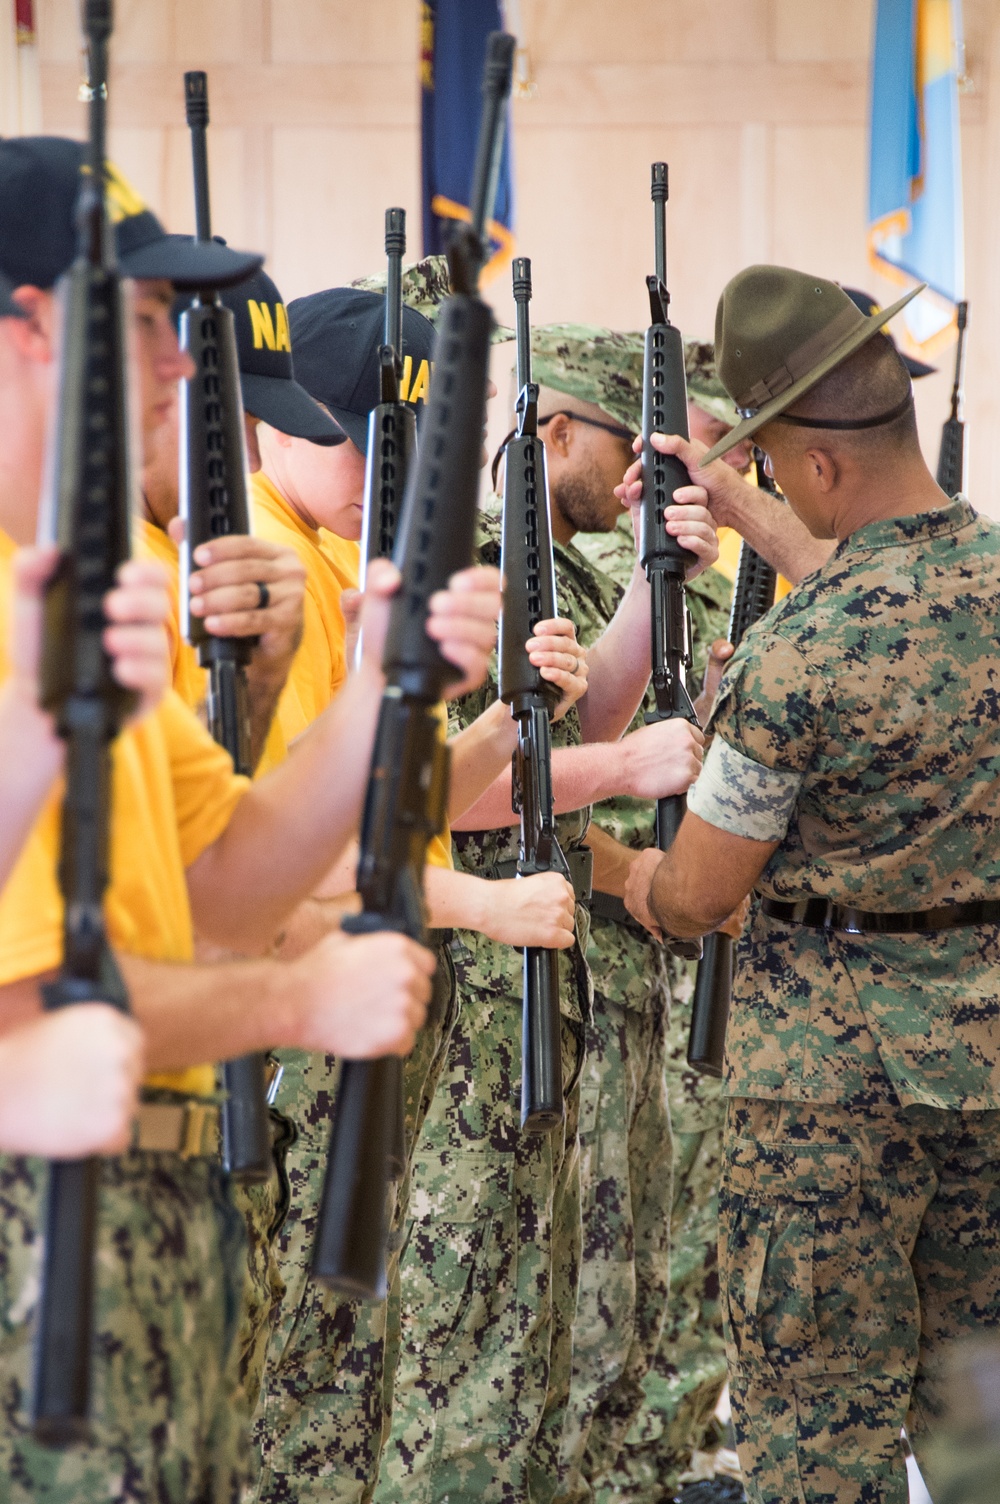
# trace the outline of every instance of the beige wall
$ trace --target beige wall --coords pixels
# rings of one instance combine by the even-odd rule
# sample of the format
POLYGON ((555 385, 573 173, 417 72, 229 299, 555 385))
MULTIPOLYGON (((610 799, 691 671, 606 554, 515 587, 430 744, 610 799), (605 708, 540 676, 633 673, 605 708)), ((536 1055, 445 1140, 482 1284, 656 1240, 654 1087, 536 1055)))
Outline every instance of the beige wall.
MULTIPOLYGON (((750 261, 773 259, 866 287, 879 298, 892 292, 867 266, 865 246, 867 69, 873 0, 520 0, 536 92, 515 104, 515 161, 519 247, 533 258, 537 320, 584 320, 637 328, 647 320, 643 277, 651 267, 648 163, 664 157, 671 168, 669 279, 675 320, 688 336, 711 334, 717 293, 730 275, 750 261)), ((417 248, 419 191, 417 0, 129 0, 118 0, 111 105, 113 154, 174 230, 192 228, 192 214, 181 77, 184 67, 206 67, 211 78, 214 226, 234 243, 267 249, 272 272, 288 299, 380 266, 383 209, 396 202, 410 210, 411 244, 417 248)), ((998 0, 965 0, 968 64, 974 90, 962 98, 970 327, 967 415, 971 432, 970 491, 978 505, 1000 517, 1000 457, 991 437, 1000 420, 1000 38, 998 0)), ((76 0, 40 0, 44 128, 78 133, 82 127, 76 0)), ((935 458, 950 387, 950 357, 945 371, 918 384, 918 407, 926 452, 935 458)), ((510 305, 505 284, 490 289, 502 318, 510 305)))

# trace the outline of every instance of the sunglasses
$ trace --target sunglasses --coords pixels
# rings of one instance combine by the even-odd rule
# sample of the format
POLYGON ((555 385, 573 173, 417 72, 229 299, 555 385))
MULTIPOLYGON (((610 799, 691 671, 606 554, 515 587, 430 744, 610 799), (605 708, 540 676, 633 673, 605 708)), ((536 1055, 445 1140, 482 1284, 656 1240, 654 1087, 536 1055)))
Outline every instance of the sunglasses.
MULTIPOLYGON (((561 416, 579 423, 602 430, 626 441, 631 445, 635 437, 635 433, 624 426, 605 422, 566 410, 558 410, 537 420, 539 429, 556 417, 561 416)), ((492 463, 491 472, 491 481, 494 492, 496 488, 500 461, 508 445, 517 433, 516 428, 508 434, 499 446, 492 463)))

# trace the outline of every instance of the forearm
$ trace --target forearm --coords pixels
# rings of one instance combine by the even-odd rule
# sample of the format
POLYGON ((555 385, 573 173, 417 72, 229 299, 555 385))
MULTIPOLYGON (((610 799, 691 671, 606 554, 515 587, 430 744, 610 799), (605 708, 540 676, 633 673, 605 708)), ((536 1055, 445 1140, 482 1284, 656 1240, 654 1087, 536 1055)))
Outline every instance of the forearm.
POLYGON ((470 874, 439 867, 426 867, 424 871, 424 891, 429 925, 434 928, 459 928, 484 931, 487 921, 486 906, 491 886, 485 881, 470 874))
POLYGON ((6 880, 63 764, 63 746, 53 730, 51 720, 12 679, 0 689, 0 767, 3 771, 2 817, 0 821, 0 885, 6 880))
POLYGON ((517 742, 517 728, 508 706, 498 699, 471 724, 449 740, 450 760, 449 801, 448 807, 449 819, 454 822, 469 810, 491 786, 505 769, 509 785, 509 764, 517 742))
POLYGON ((815 539, 786 503, 768 493, 745 483, 728 487, 724 499, 713 500, 713 515, 719 525, 733 528, 773 567, 795 585, 823 565, 834 550, 835 540, 815 539))
POLYGON ((163 963, 120 954, 118 958, 129 992, 131 1007, 146 1036, 148 1068, 152 1071, 176 1070, 203 1063, 229 1059, 283 1045, 294 1047, 299 1041, 292 971, 275 959, 233 961, 212 965, 163 963))
POLYGON ((621 898, 624 897, 626 878, 636 853, 613 837, 592 821, 584 840, 585 844, 592 850, 594 856, 593 875, 593 889, 621 898))
MULTIPOLYGON (((632 792, 627 786, 625 742, 613 742, 552 749, 552 771, 555 814, 562 814, 577 810, 617 794, 632 792)), ((497 777, 486 792, 452 825, 455 830, 488 830, 518 824, 518 818, 513 809, 511 796, 512 780, 511 768, 507 767, 497 777)))
POLYGON ((642 569, 637 563, 628 587, 610 624, 588 653, 589 668, 588 689, 577 707, 585 742, 613 742, 620 737, 631 722, 648 686, 651 670, 651 612, 649 587, 642 569))
POLYGON ((247 671, 249 706, 251 767, 256 770, 262 756, 284 686, 285 679, 276 680, 268 673, 256 669, 252 659, 247 671))
POLYGON ((369 776, 370 757, 382 691, 381 676, 364 669, 353 675, 329 708, 297 742, 286 760, 248 790, 219 839, 188 869, 188 884, 196 930, 205 938, 237 950, 259 953, 269 947, 286 916, 316 889, 357 828, 358 817, 369 776))
MULTIPOLYGON (((152 961, 118 953, 117 959, 128 989, 131 1009, 144 1031, 147 1067, 152 1072, 179 1069, 230 1058, 283 1044, 294 1047, 300 1035, 293 970, 273 960, 240 961, 209 965, 152 961)), ((44 975, 9 983, 0 992, 0 1030, 7 1031, 42 1014, 41 985, 51 977, 44 975)))

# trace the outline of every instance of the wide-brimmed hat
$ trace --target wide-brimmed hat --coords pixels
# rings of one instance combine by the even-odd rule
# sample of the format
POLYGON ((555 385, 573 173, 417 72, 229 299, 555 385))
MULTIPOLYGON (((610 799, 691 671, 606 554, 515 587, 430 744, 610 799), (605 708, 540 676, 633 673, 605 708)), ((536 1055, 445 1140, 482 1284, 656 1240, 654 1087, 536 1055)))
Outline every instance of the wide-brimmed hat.
POLYGON ((296 379, 289 322, 286 307, 276 284, 264 271, 258 271, 250 278, 222 294, 222 300, 234 315, 243 405, 246 412, 283 433, 329 447, 345 442, 347 436, 296 379))
POLYGON ((884 327, 925 285, 916 286, 885 310, 867 318, 838 284, 783 266, 755 265, 743 270, 728 283, 718 302, 714 351, 719 375, 743 419, 698 462, 704 466, 728 452, 789 408, 884 327))
MULTIPOLYGON (((844 290, 864 315, 870 316, 879 313, 882 307, 872 296, 863 290, 844 285, 844 290)), ((919 379, 935 373, 938 368, 910 356, 898 347, 895 340, 892 341, 912 379, 919 379)), ((887 337, 892 338, 887 331, 887 337)))

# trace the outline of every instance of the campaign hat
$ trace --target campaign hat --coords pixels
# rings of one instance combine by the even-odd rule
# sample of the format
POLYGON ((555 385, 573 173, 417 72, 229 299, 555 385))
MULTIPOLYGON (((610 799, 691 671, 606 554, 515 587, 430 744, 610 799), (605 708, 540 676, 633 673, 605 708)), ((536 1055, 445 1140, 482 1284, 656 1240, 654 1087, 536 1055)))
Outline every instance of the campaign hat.
POLYGON ((754 265, 737 274, 723 290, 716 313, 715 352, 718 374, 743 419, 698 462, 705 466, 748 438, 792 406, 838 366, 857 352, 924 288, 921 283, 887 308, 866 317, 839 284, 792 269, 773 265, 754 265))
MULTIPOLYGON (((294 347, 296 377, 315 400, 321 403, 362 453, 367 453, 368 416, 382 399, 378 350, 384 339, 385 296, 349 287, 324 290, 292 301, 288 306, 291 341, 294 347)), ((419 421, 428 399, 434 339, 434 326, 421 314, 403 304, 402 345, 403 375, 399 395, 415 407, 419 421)))
MULTIPOLYGON (((938 368, 909 356, 899 348, 892 336, 886 330, 886 336, 892 341, 912 379, 918 379, 935 373, 938 368)), ((880 312, 881 305, 869 294, 862 290, 844 285, 844 290, 859 309, 868 317, 880 312)))
MULTIPOLYGON (((50 289, 74 261, 78 249, 77 212, 81 174, 86 164, 86 148, 82 143, 57 136, 26 136, 0 139, 0 270, 14 286, 27 285, 50 289)), ((169 281, 179 289, 223 287, 243 280, 262 264, 263 256, 231 249, 221 241, 200 242, 189 236, 168 234, 160 222, 114 165, 106 163, 106 191, 119 269, 128 278, 169 281)))
POLYGON ((234 318, 244 411, 283 433, 328 446, 342 444, 347 436, 295 378, 293 351, 287 310, 276 283, 261 269, 250 278, 220 294, 234 318))

